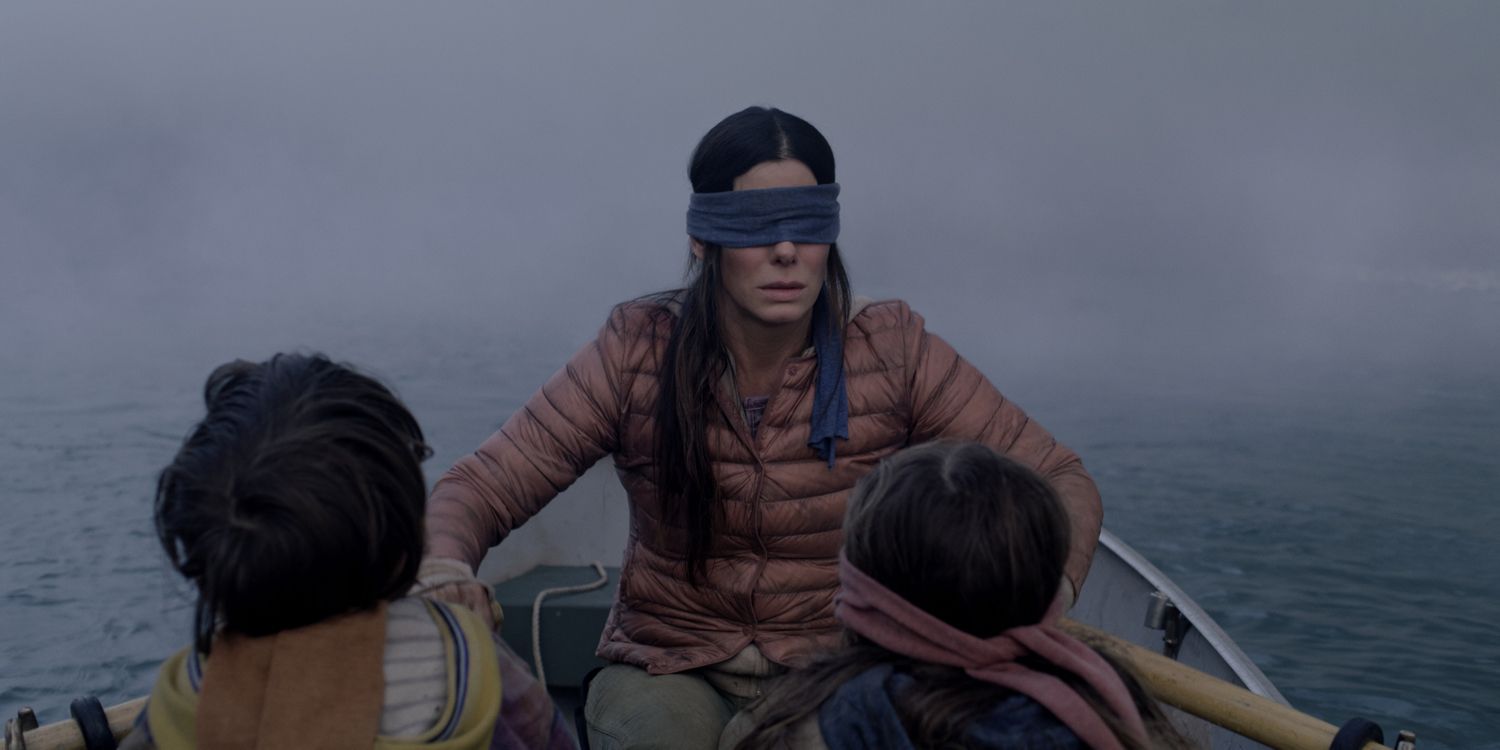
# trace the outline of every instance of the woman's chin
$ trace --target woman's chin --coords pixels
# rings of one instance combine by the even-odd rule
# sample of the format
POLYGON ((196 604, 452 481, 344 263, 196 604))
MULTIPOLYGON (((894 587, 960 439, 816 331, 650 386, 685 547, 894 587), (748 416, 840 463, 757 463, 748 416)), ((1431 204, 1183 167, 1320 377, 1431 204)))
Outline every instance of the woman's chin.
POLYGON ((795 325, 804 322, 811 317, 811 307, 788 304, 782 304, 769 307, 758 312, 756 316, 763 325, 777 327, 795 325))

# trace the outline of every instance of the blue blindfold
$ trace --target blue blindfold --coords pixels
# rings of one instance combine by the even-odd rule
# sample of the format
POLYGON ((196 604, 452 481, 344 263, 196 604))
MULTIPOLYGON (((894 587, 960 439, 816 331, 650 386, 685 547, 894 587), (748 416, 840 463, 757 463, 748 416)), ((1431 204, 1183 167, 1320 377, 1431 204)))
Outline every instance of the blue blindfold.
POLYGON ((703 242, 730 248, 772 245, 785 241, 801 243, 830 244, 836 241, 839 231, 839 205, 837 199, 840 189, 837 182, 823 185, 692 194, 687 215, 687 233, 703 242))

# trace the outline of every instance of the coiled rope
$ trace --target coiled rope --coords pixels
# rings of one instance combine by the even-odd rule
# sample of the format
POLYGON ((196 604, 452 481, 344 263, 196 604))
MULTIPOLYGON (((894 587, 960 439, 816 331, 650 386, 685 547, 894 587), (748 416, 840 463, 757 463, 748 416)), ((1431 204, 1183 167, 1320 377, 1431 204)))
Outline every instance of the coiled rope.
POLYGON ((571 586, 550 588, 540 591, 534 599, 531 613, 532 653, 537 680, 545 687, 547 683, 544 670, 541 649, 541 632, 540 621, 543 601, 546 597, 557 594, 577 593, 595 590, 604 587, 608 582, 608 575, 603 565, 598 560, 590 563, 598 576, 597 580, 589 583, 571 586))

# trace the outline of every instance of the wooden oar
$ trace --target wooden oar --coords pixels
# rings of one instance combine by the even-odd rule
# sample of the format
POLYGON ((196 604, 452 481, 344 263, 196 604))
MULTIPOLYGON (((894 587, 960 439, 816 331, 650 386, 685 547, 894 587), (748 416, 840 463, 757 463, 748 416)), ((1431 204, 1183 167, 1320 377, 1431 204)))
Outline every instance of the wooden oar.
MULTIPOLYGON (((15 719, 6 723, 5 749, 44 750, 81 750, 84 746, 84 739, 75 721, 68 719, 23 731, 15 719), (12 736, 13 731, 22 736, 12 736)), ((125 736, 132 728, 146 701, 145 696, 107 708, 105 712, 111 732, 117 740, 125 736)))
MULTIPOLYGON (((1110 652, 1124 659, 1151 693, 1161 702, 1278 750, 1327 750, 1338 730, 1333 725, 1181 664, 1176 661, 1105 632, 1065 618, 1061 623, 1062 628, 1082 640, 1105 644, 1110 652)), ((1363 750, 1390 750, 1385 746, 1370 741, 1363 750)))

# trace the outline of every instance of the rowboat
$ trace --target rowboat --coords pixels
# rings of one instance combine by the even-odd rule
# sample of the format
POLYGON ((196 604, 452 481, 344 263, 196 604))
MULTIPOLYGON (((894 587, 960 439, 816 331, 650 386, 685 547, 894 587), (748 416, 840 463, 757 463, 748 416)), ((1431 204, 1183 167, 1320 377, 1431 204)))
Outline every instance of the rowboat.
MULTIPOLYGON (((1293 709, 1273 684, 1206 611, 1148 560, 1107 529, 1102 532, 1088 580, 1064 625, 1082 638, 1105 642, 1129 663, 1164 704, 1175 725, 1198 747, 1227 750, 1270 748, 1289 750, 1328 750, 1339 728, 1293 709)), ((519 653, 529 655, 534 668, 543 675, 560 707, 576 706, 586 673, 605 663, 592 656, 618 580, 617 570, 595 566, 540 566, 496 585, 496 595, 506 613, 501 635, 519 653)), ((1415 738, 1403 731, 1395 747, 1412 747, 1415 738)), ((1374 750, 1385 746, 1371 742, 1363 747, 1374 750)))
MULTIPOLYGON (((1165 704, 1175 724, 1196 746, 1218 750, 1274 748, 1281 750, 1327 750, 1339 728, 1293 709, 1279 691, 1212 618, 1162 572, 1107 529, 1102 534, 1089 578, 1064 625, 1080 636, 1106 642, 1138 672, 1149 689, 1165 704)), ((497 599, 506 613, 501 635, 518 654, 526 654, 566 714, 580 705, 585 674, 604 663, 592 655, 613 598, 619 570, 595 565, 537 565, 526 571, 493 579, 497 599)), ((86 750, 79 730, 71 719, 41 726, 27 708, 6 723, 4 750, 86 750)), ((141 697, 106 710, 111 731, 118 736, 127 732, 145 701, 141 697)), ((1415 738, 1403 731, 1395 740, 1396 750, 1412 750, 1415 738)), ((1374 750, 1387 746, 1371 742, 1351 746, 1374 750)))

